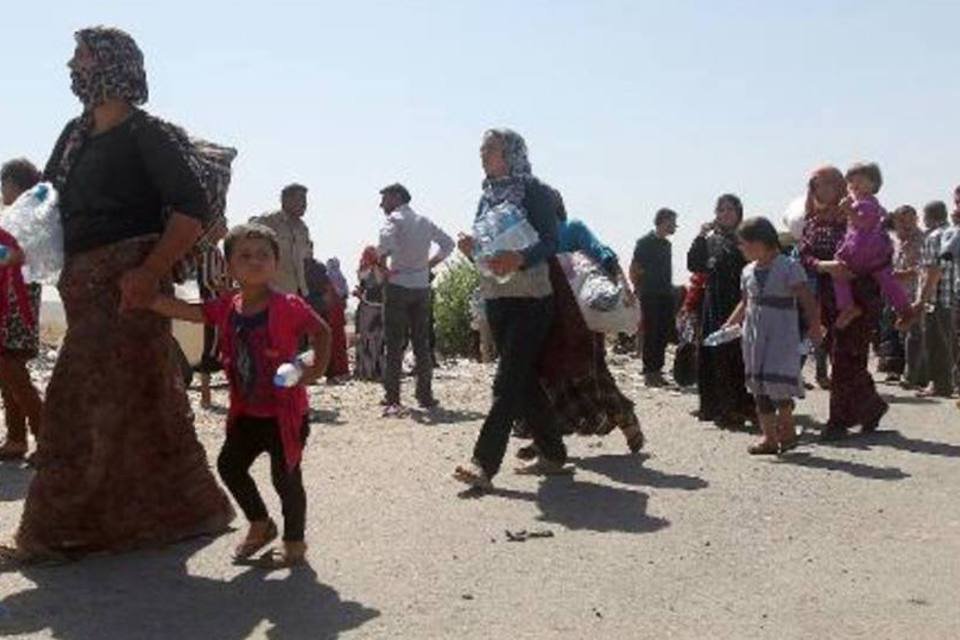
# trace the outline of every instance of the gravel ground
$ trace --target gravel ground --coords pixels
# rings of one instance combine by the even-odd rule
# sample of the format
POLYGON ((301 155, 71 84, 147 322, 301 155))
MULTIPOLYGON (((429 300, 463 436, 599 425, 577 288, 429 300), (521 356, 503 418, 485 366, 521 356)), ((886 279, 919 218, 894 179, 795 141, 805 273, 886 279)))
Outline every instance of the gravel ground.
MULTIPOLYGON (((918 400, 893 387, 882 387, 893 405, 879 433, 828 447, 811 441, 817 422, 826 418, 826 393, 817 390, 799 407, 811 442, 779 459, 750 457, 744 452, 755 436, 701 425, 690 415, 697 398, 687 390, 643 388, 635 361, 618 360, 613 367, 626 392, 635 398, 648 439, 647 454, 629 457, 621 435, 569 440, 576 476, 544 480, 513 475, 509 459, 492 495, 466 498, 449 473, 467 457, 489 401, 489 366, 454 362, 437 371, 437 392, 445 408, 434 414, 414 413, 403 419, 380 419, 378 386, 360 383, 312 388, 316 422, 304 463, 309 499, 310 568, 270 572, 231 565, 229 554, 240 532, 156 551, 88 558, 73 564, 0 575, 0 636, 79 640, 114 638, 463 638, 872 638, 960 638, 960 414, 953 402, 918 400), (545 536, 511 541, 509 535, 524 531, 545 536)), ((6 531, 15 527, 31 472, 14 464, 0 466, 0 522, 6 531)), ((222 439, 223 409, 198 409, 198 432, 212 460, 222 439)), ((272 510, 278 514, 264 459, 254 468, 272 510)), ((42 380, 53 353, 34 372, 42 380)))

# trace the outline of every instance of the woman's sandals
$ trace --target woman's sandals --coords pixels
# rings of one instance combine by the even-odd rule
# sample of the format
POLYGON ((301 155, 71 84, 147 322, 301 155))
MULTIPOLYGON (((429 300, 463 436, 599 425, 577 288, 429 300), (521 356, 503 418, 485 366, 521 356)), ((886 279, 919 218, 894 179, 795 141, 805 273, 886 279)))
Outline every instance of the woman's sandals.
POLYGON ((267 529, 263 535, 253 538, 248 537, 240 544, 236 548, 234 554, 234 561, 241 563, 248 561, 259 551, 268 545, 276 539, 278 535, 278 530, 276 525, 273 520, 269 520, 267 529))

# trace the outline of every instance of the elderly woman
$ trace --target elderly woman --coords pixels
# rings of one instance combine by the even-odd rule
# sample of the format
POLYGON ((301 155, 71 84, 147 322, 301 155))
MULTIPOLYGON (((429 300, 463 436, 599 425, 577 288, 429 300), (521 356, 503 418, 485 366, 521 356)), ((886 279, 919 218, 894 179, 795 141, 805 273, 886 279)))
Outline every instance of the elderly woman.
POLYGON ((889 407, 876 391, 873 379, 867 368, 871 336, 878 321, 882 303, 878 286, 870 277, 855 279, 852 284, 856 303, 865 313, 841 331, 834 328, 837 315, 832 279, 838 277, 854 277, 834 257, 846 234, 847 222, 839 204, 847 192, 843 174, 836 167, 822 167, 814 172, 809 181, 803 238, 800 244, 800 255, 804 267, 817 278, 822 322, 827 329, 825 345, 828 350, 833 373, 830 389, 829 421, 821 436, 826 441, 845 437, 849 428, 860 424, 865 433, 875 430, 889 407))
MULTIPOLYGON (((552 324, 554 313, 554 299, 547 260, 556 253, 560 204, 553 190, 533 176, 525 142, 520 135, 508 128, 486 131, 481 148, 482 165, 486 175, 477 213, 478 219, 497 207, 510 206, 521 212, 538 233, 538 242, 523 250, 502 252, 487 261, 487 265, 498 278, 481 275, 481 291, 497 349, 501 355, 493 387, 493 403, 476 442, 472 461, 457 468, 454 475, 459 481, 485 489, 499 470, 508 444, 512 423, 522 417, 531 428, 539 459, 528 466, 517 470, 521 473, 542 474, 564 473, 567 454, 561 436, 556 415, 536 375, 536 366, 552 324)), ((459 247, 469 258, 474 256, 474 239, 469 236, 461 236, 459 247)))
MULTIPOLYGON (((706 274, 700 324, 703 336, 707 336, 721 328, 741 300, 741 272, 747 264, 739 249, 736 232, 743 217, 743 208, 740 199, 731 193, 719 196, 716 204, 714 221, 703 226, 699 235, 694 241, 687 255, 688 271, 706 274)), ((753 399, 746 390, 744 366, 740 341, 711 347, 701 346, 698 353, 699 420, 711 421, 724 428, 742 428, 746 420, 755 414, 753 399)))
POLYGON ((224 530, 234 515, 228 500, 210 472, 205 451, 196 437, 191 409, 175 363, 170 322, 146 310, 159 292, 172 293, 171 269, 195 244, 210 208, 199 179, 164 124, 136 107, 146 102, 148 93, 142 55, 133 38, 119 29, 96 27, 77 32, 75 57, 69 62, 73 90, 85 108, 82 116, 68 124, 47 164, 46 175, 59 190, 64 234, 65 265, 58 285, 69 327, 47 391, 37 472, 29 489, 16 541, 20 560, 94 551, 115 551, 162 544, 224 530))
MULTIPOLYGON (((0 304, 4 312, 0 318, 0 389, 4 405, 4 414, 8 437, 0 448, 0 460, 15 460, 24 458, 28 451, 27 423, 35 439, 39 437, 43 404, 38 391, 33 384, 26 364, 39 354, 39 320, 41 288, 37 283, 25 284, 21 268, 24 258, 22 252, 15 252, 0 269, 0 290, 6 291, 6 298, 0 304)), ((5 163, 0 171, 0 183, 3 206, 10 206, 24 193, 40 181, 40 173, 32 163, 25 159, 16 159, 5 163)), ((0 228, 4 224, 0 217, 0 228)))

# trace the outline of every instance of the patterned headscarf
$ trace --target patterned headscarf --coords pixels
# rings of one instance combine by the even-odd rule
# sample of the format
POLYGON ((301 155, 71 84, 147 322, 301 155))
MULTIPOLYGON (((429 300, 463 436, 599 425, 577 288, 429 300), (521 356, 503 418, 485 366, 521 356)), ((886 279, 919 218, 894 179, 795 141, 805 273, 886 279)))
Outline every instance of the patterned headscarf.
POLYGON ((841 199, 846 195, 846 183, 843 173, 837 168, 833 166, 822 166, 813 172, 808 182, 807 199, 805 208, 807 218, 815 217, 821 211, 837 210, 841 199), (831 183, 836 187, 836 199, 832 202, 818 202, 815 195, 815 185, 820 182, 831 183))
POLYGON ((363 271, 374 267, 380 263, 380 256, 375 246, 367 246, 363 250, 359 264, 358 271, 363 271))
POLYGON ((504 202, 510 202, 519 206, 525 197, 527 182, 532 179, 532 169, 525 140, 519 133, 507 128, 489 129, 484 135, 484 144, 495 137, 502 145, 504 159, 508 168, 508 175, 500 178, 486 178, 483 183, 483 194, 481 198, 480 211, 504 202))
POLYGON ((135 41, 129 34, 117 28, 98 26, 79 30, 75 35, 76 43, 85 45, 92 52, 94 60, 92 65, 85 67, 71 66, 71 87, 88 112, 108 99, 122 99, 136 106, 146 103, 149 95, 143 55, 135 41))

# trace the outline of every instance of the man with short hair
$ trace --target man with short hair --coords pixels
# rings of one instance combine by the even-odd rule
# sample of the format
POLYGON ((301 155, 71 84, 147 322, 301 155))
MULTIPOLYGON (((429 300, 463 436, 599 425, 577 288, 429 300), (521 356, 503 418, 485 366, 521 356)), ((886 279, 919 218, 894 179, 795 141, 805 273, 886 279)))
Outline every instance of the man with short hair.
MULTIPOLYGON (((921 264, 925 237, 920 228, 916 211, 912 206, 904 205, 896 209, 892 215, 894 229, 895 247, 892 266, 894 275, 901 283, 911 297, 916 298, 922 269, 921 264)), ((899 340, 902 347, 899 360, 895 359, 892 373, 898 378, 902 377, 902 383, 905 388, 915 387, 921 383, 918 377, 922 371, 923 353, 922 322, 917 322, 909 327, 905 333, 896 330, 892 331, 893 339, 899 340)))
POLYGON ((307 187, 301 184, 295 183, 285 186, 281 192, 281 211, 252 218, 250 222, 255 222, 271 228, 277 235, 280 247, 280 258, 278 262, 277 276, 273 284, 276 289, 283 293, 307 296, 309 291, 306 280, 304 263, 312 254, 312 244, 308 228, 302 219, 307 209, 307 187))
POLYGON ((422 408, 434 408, 437 404, 432 392, 432 373, 433 365, 430 344, 430 310, 431 304, 430 271, 444 260, 456 246, 453 239, 427 218, 418 214, 409 206, 412 197, 404 186, 398 183, 381 189, 381 207, 387 219, 381 230, 378 250, 381 256, 389 259, 389 271, 384 304, 384 314, 386 349, 386 368, 384 377, 386 416, 401 415, 400 381, 404 344, 409 330, 416 362, 416 399, 422 408), (433 244, 438 245, 438 252, 431 257, 430 252, 433 244))
POLYGON ((677 231, 677 213, 669 209, 663 208, 656 212, 654 220, 655 229, 637 241, 630 267, 630 278, 640 299, 643 327, 643 372, 648 386, 662 386, 664 382, 662 371, 665 361, 665 352, 668 341, 674 329, 675 317, 675 308, 672 281, 672 247, 668 238, 677 231))
POLYGON ((943 250, 948 247, 944 241, 947 229, 947 206, 941 201, 934 201, 924 207, 924 221, 928 232, 924 243, 922 284, 916 305, 923 317, 923 367, 919 381, 923 387, 929 382, 931 388, 920 391, 920 395, 929 396, 950 397, 955 389, 953 376, 955 331, 953 313, 958 299, 954 256, 943 250))

